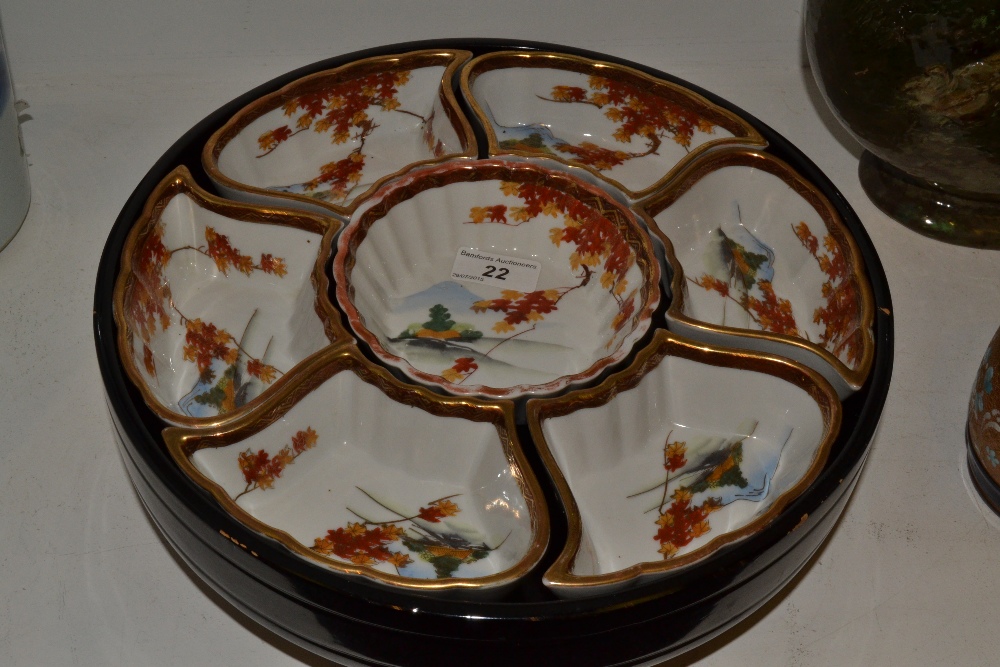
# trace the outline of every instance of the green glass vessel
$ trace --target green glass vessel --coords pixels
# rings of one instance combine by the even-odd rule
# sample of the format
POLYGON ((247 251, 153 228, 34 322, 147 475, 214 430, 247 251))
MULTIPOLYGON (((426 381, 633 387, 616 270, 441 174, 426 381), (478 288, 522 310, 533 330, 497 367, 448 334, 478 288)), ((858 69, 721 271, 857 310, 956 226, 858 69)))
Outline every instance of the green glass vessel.
POLYGON ((879 208, 907 227, 943 241, 983 248, 1000 248, 1000 0, 806 0, 806 44, 812 69, 823 95, 839 119, 866 150, 859 164, 859 176, 866 193, 879 208))

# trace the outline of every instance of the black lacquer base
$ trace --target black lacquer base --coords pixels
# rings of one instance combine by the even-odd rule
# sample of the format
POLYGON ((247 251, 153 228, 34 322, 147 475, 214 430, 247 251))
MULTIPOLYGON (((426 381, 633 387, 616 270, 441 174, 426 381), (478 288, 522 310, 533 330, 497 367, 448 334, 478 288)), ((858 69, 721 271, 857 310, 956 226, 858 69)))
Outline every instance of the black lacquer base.
MULTIPOLYGON (((860 221, 834 186, 802 153, 764 124, 706 91, 641 65, 587 51, 548 44, 494 40, 448 39, 386 46, 322 61, 275 79, 223 106, 180 138, 146 174, 121 211, 108 240, 97 275, 94 322, 98 358, 120 451, 138 494, 160 531, 195 574, 252 620, 312 652, 336 660, 372 665, 424 665, 443 660, 470 662, 479 666, 634 665, 657 662, 690 650, 746 618, 789 583, 828 537, 845 507, 862 468, 888 393, 893 359, 892 308, 888 286, 878 257, 860 221), (301 76, 368 57, 428 48, 462 48, 480 54, 502 49, 552 50, 626 65, 687 87, 750 121, 769 142, 769 151, 795 168, 833 203, 860 247, 876 301, 874 365, 866 385, 844 402, 843 426, 826 466, 814 483, 766 529, 692 567, 660 580, 616 593, 582 600, 558 600, 541 583, 539 570, 498 601, 465 601, 410 593, 339 575, 292 554, 281 545, 242 526, 173 463, 159 436, 164 425, 151 413, 125 375, 117 351, 111 298, 125 238, 155 185, 178 165, 186 165, 202 187, 213 190, 200 165, 200 150, 212 132, 247 103, 301 76)), ((560 551, 566 526, 556 514, 550 549, 540 570, 560 551)), ((554 512, 560 511, 550 484, 546 494, 554 512)))

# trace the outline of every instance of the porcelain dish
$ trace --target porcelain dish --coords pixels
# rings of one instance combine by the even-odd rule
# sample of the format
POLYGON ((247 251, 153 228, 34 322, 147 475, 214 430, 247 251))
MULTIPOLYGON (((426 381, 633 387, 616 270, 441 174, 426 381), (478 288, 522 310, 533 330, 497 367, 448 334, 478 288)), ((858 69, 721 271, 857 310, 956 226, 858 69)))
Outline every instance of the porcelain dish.
POLYGON ((321 656, 363 664, 411 665, 417 658, 473 649, 485 664, 635 664, 676 656, 737 622, 785 586, 826 539, 853 491, 887 393, 892 359, 891 302, 878 259, 858 219, 824 176, 781 136, 710 93, 644 66, 566 47, 480 40, 436 40, 345 55, 292 72, 232 101, 190 131, 147 174, 116 222, 98 273, 94 328, 109 407, 127 469, 152 519, 193 572, 253 619, 321 656), (774 333, 747 324, 754 303, 771 298, 793 310, 798 332, 774 333), (261 164, 299 163, 309 167, 362 165, 333 178, 281 173, 275 181, 253 181, 261 164), (628 133, 628 109, 657 114, 674 125, 628 133), (297 141, 334 146, 328 157, 276 156, 297 141), (821 311, 834 293, 845 333, 832 338, 821 311), (531 151, 499 139, 491 118, 522 131, 531 151), (698 302, 723 295, 705 275, 728 286, 735 303, 698 302), (538 151, 531 133, 550 126, 554 140, 538 151), (632 152, 605 170, 590 157, 632 152), (253 165, 236 180, 233 164, 253 165), (318 192, 344 175, 335 193, 318 192))
POLYGON ((223 194, 236 200, 289 206, 322 213, 347 216, 360 198, 388 178, 420 164, 477 154, 476 141, 469 123, 461 112, 449 82, 458 66, 472 56, 464 50, 426 50, 362 59, 336 69, 307 76, 255 101, 239 111, 207 141, 202 155, 206 171, 223 194))
POLYGON ((532 400, 527 408, 532 432, 569 511, 569 537, 563 550, 544 576, 544 583, 561 596, 597 595, 637 584, 699 561, 708 554, 758 531, 819 475, 841 424, 840 404, 831 387, 810 371, 776 357, 734 353, 685 341, 661 330, 638 356, 629 372, 617 373, 597 387, 566 400, 532 400))
POLYGON ((259 418, 250 415, 220 431, 172 428, 163 434, 169 450, 185 471, 242 521, 279 541, 296 553, 339 572, 420 591, 443 591, 460 588, 491 592, 515 581, 536 565, 548 542, 548 519, 543 496, 532 473, 526 467, 516 433, 512 406, 459 402, 401 385, 385 371, 368 363, 353 347, 330 348, 284 389, 261 406, 259 418))
POLYGON ((526 163, 488 160, 450 163, 417 171, 386 185, 357 210, 340 237, 334 267, 338 301, 353 331, 385 362, 398 367, 415 380, 443 388, 451 394, 505 398, 552 393, 589 380, 627 356, 648 329, 660 298, 659 266, 650 241, 636 215, 598 189, 566 175, 526 163))
POLYGON ((669 180, 675 172, 709 151, 731 145, 762 146, 767 144, 751 124, 687 88, 628 67, 557 52, 519 52, 503 51, 480 56, 461 71, 461 90, 487 134, 490 154, 549 158, 587 170, 633 200, 641 198, 669 180))
POLYGON ((842 399, 862 386, 872 365, 874 301, 858 249, 829 200, 779 158, 760 151, 736 149, 717 152, 681 173, 675 182, 641 203, 653 221, 652 229, 667 248, 668 263, 676 269, 672 276, 673 300, 667 313, 668 326, 676 332, 699 340, 789 356, 815 369, 833 384, 842 399))
POLYGON ((326 295, 329 280, 317 259, 327 254, 340 224, 330 219, 284 210, 257 208, 219 199, 199 188, 185 167, 178 167, 157 186, 129 236, 115 293, 119 349, 131 377, 155 412, 172 424, 205 425, 250 410, 273 387, 279 387, 297 365, 329 345, 349 339, 326 295))

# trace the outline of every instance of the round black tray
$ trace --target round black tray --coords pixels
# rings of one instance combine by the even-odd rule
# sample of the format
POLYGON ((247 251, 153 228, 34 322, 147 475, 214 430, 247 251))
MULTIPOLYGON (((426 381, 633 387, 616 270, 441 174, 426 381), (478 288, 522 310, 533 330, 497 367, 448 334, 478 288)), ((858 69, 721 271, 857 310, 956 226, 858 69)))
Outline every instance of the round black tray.
POLYGON ((786 586, 828 537, 847 503, 863 465, 885 401, 891 375, 893 344, 890 294, 881 263, 859 219, 831 182, 797 149, 764 124, 716 96, 666 74, 632 62, 564 46, 508 40, 448 39, 389 45, 324 60, 276 78, 221 107, 182 136, 146 174, 124 206, 110 234, 98 269, 94 313, 96 346, 106 394, 122 457, 140 498, 167 541, 200 578, 250 618, 305 649, 328 658, 370 665, 421 665, 441 659, 462 659, 478 665, 632 665, 665 659, 691 649, 742 620, 786 586), (201 186, 214 191, 200 165, 201 150, 210 135, 244 105, 304 75, 368 57, 428 48, 466 49, 477 55, 503 49, 550 50, 626 65, 689 88, 746 119, 769 141, 768 151, 790 164, 831 201, 859 245, 876 301, 874 365, 864 387, 844 402, 843 427, 824 470, 814 483, 765 530, 670 577, 618 593, 580 600, 557 600, 540 582, 540 572, 556 557, 566 528, 550 484, 545 491, 554 515, 551 546, 539 572, 497 601, 466 601, 410 593, 343 576, 301 559, 279 544, 242 526, 173 463, 159 435, 164 425, 149 411, 125 374, 117 352, 111 300, 125 238, 154 187, 177 165, 187 165, 201 186))

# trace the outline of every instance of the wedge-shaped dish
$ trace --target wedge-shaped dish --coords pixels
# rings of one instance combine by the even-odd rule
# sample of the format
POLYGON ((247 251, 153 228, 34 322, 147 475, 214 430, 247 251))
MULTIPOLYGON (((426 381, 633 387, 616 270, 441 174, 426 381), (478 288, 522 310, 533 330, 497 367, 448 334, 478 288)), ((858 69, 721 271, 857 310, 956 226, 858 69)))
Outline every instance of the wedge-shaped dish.
POLYGON ((552 393, 591 379, 626 356, 648 329, 660 296, 659 269, 650 240, 632 211, 614 201, 601 189, 561 173, 525 163, 487 160, 454 162, 416 171, 385 186, 357 211, 339 239, 334 266, 337 300, 351 327, 382 362, 398 368, 412 378, 455 394, 508 398, 552 393))
POLYGON ((113 299, 119 350, 127 372, 153 411, 170 424, 207 426, 251 409, 264 393, 283 384, 294 367, 326 346, 351 340, 326 294, 330 283, 323 268, 340 223, 328 217, 248 206, 216 198, 198 187, 185 167, 178 167, 155 188, 126 242, 113 299))
POLYGON ((298 374, 298 379, 267 399, 254 416, 246 416, 217 431, 172 428, 163 432, 167 446, 179 465, 243 524, 276 540, 300 556, 344 574, 365 577, 386 585, 424 592, 494 593, 517 581, 536 565, 548 544, 549 524, 544 499, 518 445, 512 404, 443 398, 427 390, 403 386, 386 371, 367 362, 353 345, 325 351, 298 374))
POLYGON ((459 109, 451 84, 456 69, 472 56, 468 51, 428 50, 365 59, 299 79, 243 108, 212 136, 203 150, 203 165, 223 195, 242 201, 289 206, 347 217, 361 198, 387 179, 418 165, 452 158, 477 156, 477 146, 471 126, 459 109))
POLYGON ((485 127, 490 155, 514 155, 529 158, 548 157, 585 170, 634 199, 641 198, 665 182, 683 166, 712 149, 731 145, 766 146, 764 139, 749 123, 684 87, 625 66, 558 53, 501 51, 478 57, 461 71, 461 89, 481 124, 485 127))
POLYGON ((660 330, 651 345, 641 351, 628 371, 616 374, 597 387, 557 398, 529 400, 527 408, 532 435, 552 476, 568 514, 569 528, 566 546, 544 576, 544 582, 555 594, 568 597, 602 595, 689 567, 717 551, 762 530, 815 479, 823 467, 841 423, 841 406, 831 386, 809 368, 779 358, 697 345, 660 330))
POLYGON ((870 370, 874 352, 874 301, 857 244, 828 200, 784 162, 766 153, 739 150, 716 153, 683 172, 674 183, 642 203, 655 222, 654 229, 667 248, 667 261, 673 266, 672 285, 673 299, 667 313, 669 329, 698 340, 788 356, 820 372, 844 398, 862 386, 870 370))

